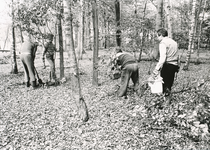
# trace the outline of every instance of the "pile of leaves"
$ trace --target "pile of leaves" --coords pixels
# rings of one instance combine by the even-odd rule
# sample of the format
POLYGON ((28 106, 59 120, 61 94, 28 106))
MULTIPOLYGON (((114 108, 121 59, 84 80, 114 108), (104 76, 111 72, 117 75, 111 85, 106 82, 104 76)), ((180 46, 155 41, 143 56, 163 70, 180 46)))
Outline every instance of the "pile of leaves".
MULTIPOLYGON (((35 149, 57 150, 64 149, 129 149, 127 150, 137 149, 206 149, 210 147, 209 142, 209 111, 210 82, 208 76, 208 64, 195 65, 191 65, 189 71, 180 71, 174 83, 171 104, 169 105, 164 105, 165 102, 162 96, 151 94, 150 89, 141 87, 142 96, 137 95, 133 90, 132 83, 129 86, 127 99, 117 97, 116 92, 119 87, 120 79, 116 80, 111 80, 106 73, 107 68, 105 64, 100 63, 99 72, 99 87, 92 86, 92 62, 88 59, 84 58, 81 62, 80 69, 83 73, 81 75, 82 91, 89 110, 90 120, 85 123, 81 122, 78 117, 76 104, 74 98, 76 93, 73 92, 71 80, 68 78, 69 72, 65 69, 66 80, 58 86, 42 87, 35 90, 26 87, 23 83, 24 74, 23 73, 23 68, 19 68, 19 75, 12 75, 5 72, 0 74, 0 149, 4 150, 17 149, 35 149)), ((150 62, 139 62, 140 86, 143 85, 150 75, 147 74, 150 62)), ((44 70, 38 66, 37 69, 41 78, 45 81, 48 79, 49 66, 44 70)), ((57 74, 60 70, 56 68, 57 74)))

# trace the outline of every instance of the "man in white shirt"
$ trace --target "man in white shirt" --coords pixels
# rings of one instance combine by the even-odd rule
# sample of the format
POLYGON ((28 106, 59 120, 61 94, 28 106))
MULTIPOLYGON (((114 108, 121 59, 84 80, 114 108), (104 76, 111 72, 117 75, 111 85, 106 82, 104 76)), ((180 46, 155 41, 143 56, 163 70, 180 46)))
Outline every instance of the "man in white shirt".
POLYGON ((178 54, 178 50, 177 43, 172 39, 168 37, 168 33, 167 30, 163 29, 159 29, 157 32, 158 36, 158 40, 160 41, 159 47, 159 51, 160 57, 158 62, 153 72, 153 76, 156 77, 160 72, 160 75, 163 79, 163 92, 165 96, 169 96, 171 92, 171 88, 173 84, 175 75, 175 73, 179 71, 178 60, 179 56, 178 54))

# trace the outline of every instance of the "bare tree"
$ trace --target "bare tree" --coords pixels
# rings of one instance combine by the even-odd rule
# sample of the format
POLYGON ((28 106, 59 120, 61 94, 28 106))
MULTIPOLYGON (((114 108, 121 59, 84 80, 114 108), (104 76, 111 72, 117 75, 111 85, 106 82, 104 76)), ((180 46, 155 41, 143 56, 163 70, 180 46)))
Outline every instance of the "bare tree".
POLYGON ((162 28, 164 23, 162 22, 164 22, 163 17, 163 0, 157 0, 157 8, 156 23, 156 30, 160 29, 161 28, 162 28))
MULTIPOLYGON (((157 3, 157 7, 156 22, 156 31, 161 28, 162 28, 164 24, 163 23, 164 19, 163 21, 163 0, 158 0, 157 3)), ((156 60, 158 59, 159 55, 159 48, 158 43, 156 40, 155 45, 153 51, 151 52, 150 57, 156 60)))
POLYGON ((120 48, 121 44, 121 37, 120 22, 120 1, 119 0, 115 0, 115 4, 116 18, 116 29, 117 27, 116 32, 116 36, 117 46, 119 46, 120 48))
POLYGON ((98 16, 97 5, 96 0, 92 0, 92 10, 93 22, 94 38, 94 43, 93 58, 93 82, 92 80, 93 85, 98 85, 98 51, 99 47, 98 32, 98 16))
POLYGON ((15 31, 14 16, 14 4, 13 0, 12 1, 12 40, 11 55, 11 72, 9 73, 13 74, 17 74, 18 72, 17 64, 16 55, 16 46, 15 31))
POLYGON ((66 30, 68 35, 66 35, 67 41, 70 41, 71 48, 72 52, 73 62, 74 74, 73 72, 71 83, 72 81, 72 90, 76 90, 77 93, 78 91, 78 95, 74 95, 74 97, 76 100, 78 110, 80 118, 85 122, 86 120, 87 122, 89 118, 88 111, 85 101, 82 94, 80 79, 78 64, 77 60, 76 55, 74 44, 73 35, 73 24, 72 26, 73 20, 73 16, 71 8, 72 6, 72 0, 71 1, 67 0, 64 0, 64 11, 65 21, 67 24, 66 30))
POLYGON ((170 0, 166 0, 165 3, 165 9, 166 13, 167 23, 168 37, 172 38, 172 33, 171 18, 171 1, 170 0))
MULTIPOLYGON (((143 25, 141 25, 142 31, 141 46, 140 45, 141 49, 140 47, 140 53, 138 58, 138 62, 142 61, 141 60, 142 52, 144 48, 145 41, 146 35, 146 30, 145 30, 143 25)), ((147 5, 148 0, 145 0, 144 5, 143 15, 141 23, 142 22, 146 21, 145 20, 146 11, 147 5)), ((136 43, 138 44, 137 40, 136 43)))
POLYGON ((63 34, 62 23, 62 18, 63 8, 61 4, 61 0, 59 0, 58 5, 60 9, 59 11, 58 18, 58 31, 59 41, 59 45, 60 61, 60 78, 61 80, 64 76, 64 63, 63 48, 63 36, 62 32, 63 34))
POLYGON ((187 53, 185 65, 184 64, 183 70, 188 70, 189 65, 190 61, 191 53, 192 49, 192 45, 194 41, 194 37, 195 23, 195 18, 196 4, 196 0, 193 0, 192 5, 192 10, 190 18, 191 18, 190 20, 190 24, 189 39, 188 49, 187 53))
POLYGON ((84 29, 84 21, 83 21, 84 19, 83 14, 84 16, 83 4, 84 6, 83 2, 84 4, 83 0, 80 0, 79 3, 80 7, 81 11, 80 9, 78 16, 79 14, 78 25, 78 43, 77 47, 78 55, 78 60, 82 59, 82 53, 84 45, 83 46, 84 42, 84 31, 83 33, 84 29))
MULTIPOLYGON (((198 31, 199 29, 198 34, 198 39, 197 37, 198 45, 198 46, 196 58, 196 63, 199 64, 199 60, 200 48, 200 44, 202 29, 202 25, 204 20, 205 10, 206 4, 206 0, 204 0, 204 3, 202 13, 202 17, 200 23, 198 31)), ((201 8, 201 5, 200 6, 201 8)))

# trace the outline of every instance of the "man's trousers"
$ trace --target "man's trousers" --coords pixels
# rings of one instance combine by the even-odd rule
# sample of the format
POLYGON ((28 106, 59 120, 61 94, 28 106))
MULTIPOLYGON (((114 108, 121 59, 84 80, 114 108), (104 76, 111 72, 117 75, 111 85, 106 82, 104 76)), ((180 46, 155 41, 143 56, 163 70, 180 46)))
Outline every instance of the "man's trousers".
POLYGON ((130 78, 131 78, 133 83, 134 83, 134 90, 137 90, 139 83, 139 73, 138 64, 136 63, 131 63, 133 64, 129 64, 125 65, 123 69, 122 68, 121 80, 121 84, 120 88, 118 92, 118 95, 119 97, 126 96, 127 92, 127 86, 128 88, 130 78))

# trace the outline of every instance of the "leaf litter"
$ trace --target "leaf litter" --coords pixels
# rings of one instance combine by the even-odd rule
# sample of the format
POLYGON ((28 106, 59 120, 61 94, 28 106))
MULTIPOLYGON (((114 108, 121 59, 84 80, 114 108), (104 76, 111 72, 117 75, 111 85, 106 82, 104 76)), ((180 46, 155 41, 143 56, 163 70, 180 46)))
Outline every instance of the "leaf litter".
MULTIPOLYGON (((209 75, 207 64, 202 64, 202 67, 191 64, 190 71, 184 72, 181 69, 174 83, 172 101, 171 105, 164 107, 160 106, 164 102, 162 97, 151 94, 149 88, 142 91, 142 95, 138 96, 133 92, 132 85, 128 86, 128 99, 117 98, 116 92, 119 87, 120 79, 116 80, 110 80, 106 73, 106 67, 103 62, 99 68, 100 75, 99 80, 100 85, 96 87, 92 86, 90 66, 87 67, 83 64, 92 63, 88 60, 82 60, 80 66, 83 73, 81 75, 82 91, 89 110, 90 120, 85 123, 81 122, 78 117, 76 104, 74 98, 74 93, 71 87, 71 82, 67 76, 61 85, 53 87, 41 88, 35 90, 27 89, 23 83, 23 72, 17 75, 1 74, 0 89, 0 149, 35 149, 57 150, 66 149, 131 149, 205 149, 209 148, 209 121, 210 117, 209 108, 209 94, 210 82, 208 77, 202 75, 209 75)), ((139 63, 140 79, 141 86, 146 81, 149 75, 144 73, 148 71, 149 62, 143 61, 139 63)), ((47 70, 38 69, 43 78, 47 79, 47 70)))

